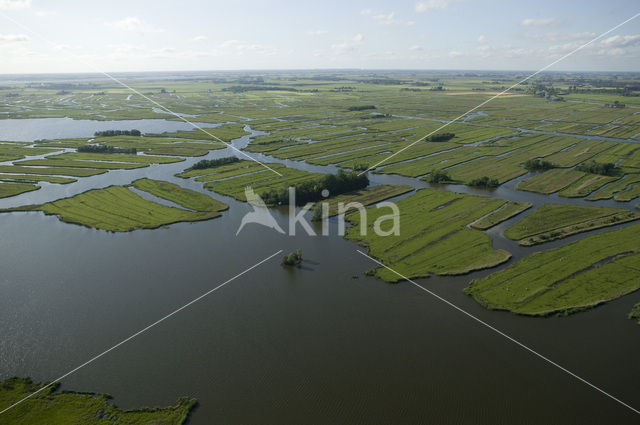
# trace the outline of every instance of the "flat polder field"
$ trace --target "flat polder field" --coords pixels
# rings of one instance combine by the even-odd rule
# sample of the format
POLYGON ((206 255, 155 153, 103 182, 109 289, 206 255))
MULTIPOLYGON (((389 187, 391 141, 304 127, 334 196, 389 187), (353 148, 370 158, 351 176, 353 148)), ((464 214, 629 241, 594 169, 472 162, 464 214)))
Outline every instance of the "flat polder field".
MULTIPOLYGON (((640 270, 640 74, 544 72, 457 120, 452 120, 527 76, 519 72, 391 71, 258 71, 145 76, 127 82, 137 93, 109 81, 94 78, 65 80, 52 76, 41 82, 6 82, 0 86, 0 220, 20 219, 23 227, 37 221, 63 241, 68 231, 110 242, 127 237, 153 238, 166 232, 212 225, 214 236, 235 224, 248 211, 247 188, 262 197, 279 222, 287 223, 286 190, 292 186, 318 204, 306 216, 318 219, 321 201, 327 200, 334 225, 339 203, 358 202, 368 207, 366 221, 355 209, 346 214, 346 233, 331 242, 360 250, 381 263, 368 261, 369 267, 332 257, 330 248, 287 274, 289 280, 325 261, 345 261, 346 285, 380 286, 401 296, 412 279, 429 289, 432 281, 489 320, 498 316, 505 326, 525 326, 529 329, 563 328, 573 317, 591 317, 606 306, 616 303, 612 334, 632 323, 639 338, 640 270), (389 212, 375 204, 393 200, 399 211, 400 233, 380 235, 374 229, 375 219, 389 212), (60 120, 82 124, 77 131, 61 134, 48 130, 60 120), (313 195, 330 186, 321 198, 313 195)), ((195 422, 214 401, 187 393, 191 398, 157 397, 170 407, 126 411, 111 405, 107 397, 48 389, 7 413, 8 423, 43 423, 55 415, 74 424, 77 417, 90 424, 118 417, 126 423, 181 423, 190 415, 195 422)), ((17 361, 1 364, 0 410, 54 379, 17 361)), ((216 235, 207 241, 242 255, 242 248, 216 235)), ((222 281, 229 277, 215 268, 217 257, 212 255, 210 277, 222 281)), ((136 267, 161 268, 158 258, 141 260, 136 267)), ((40 263, 36 253, 15 252, 31 265, 40 263)), ((189 245, 165 246, 179 256, 189 252, 189 245)), ((131 405, 157 403, 130 397, 131 405)), ((80 390, 95 391, 88 382, 79 382, 80 390)), ((299 235, 288 251, 305 244, 299 235)), ((193 255, 198 258, 206 251, 200 245, 193 255)), ((185 265, 185 282, 189 281, 189 268, 185 265)), ((68 265, 79 260, 67 255, 68 265)), ((223 314, 214 320, 230 320, 223 314)))

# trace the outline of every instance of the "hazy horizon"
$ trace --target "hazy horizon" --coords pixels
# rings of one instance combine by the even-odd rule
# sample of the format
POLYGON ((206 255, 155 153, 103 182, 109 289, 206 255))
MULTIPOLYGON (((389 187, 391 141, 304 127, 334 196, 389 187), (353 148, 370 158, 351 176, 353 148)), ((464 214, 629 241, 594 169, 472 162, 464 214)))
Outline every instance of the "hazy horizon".
MULTIPOLYGON (((176 8, 144 1, 135 3, 116 1, 106 4, 55 0, 44 3, 37 0, 0 0, 0 48, 3 58, 0 74, 36 74, 104 72, 195 72, 311 70, 407 70, 532 71, 540 69, 638 13, 637 3, 629 0, 614 0, 603 4, 595 1, 537 2, 534 11, 526 3, 491 0, 479 3, 468 0, 422 0, 399 3, 374 1, 308 3, 277 1, 266 4, 253 0, 236 4, 189 1, 176 8)), ((554 71, 595 72, 632 72, 640 69, 640 27, 634 19, 553 67, 554 71)))

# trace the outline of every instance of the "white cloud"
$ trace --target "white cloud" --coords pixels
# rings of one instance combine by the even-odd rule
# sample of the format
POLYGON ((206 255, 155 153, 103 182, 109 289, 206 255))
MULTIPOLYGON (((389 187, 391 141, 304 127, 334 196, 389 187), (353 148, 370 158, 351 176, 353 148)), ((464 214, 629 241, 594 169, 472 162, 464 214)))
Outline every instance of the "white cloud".
POLYGON ((612 36, 602 41, 601 40, 601 44, 606 47, 622 47, 631 46, 640 43, 640 34, 634 35, 627 35, 623 36, 617 35, 612 36))
POLYGON ((357 34, 357 35, 349 39, 343 41, 339 43, 332 44, 331 49, 337 54, 342 54, 350 52, 356 50, 359 46, 363 44, 364 38, 362 34, 357 34))
POLYGON ((556 23, 556 19, 552 17, 547 17, 549 18, 529 18, 525 19, 521 22, 521 26, 527 27, 544 26, 552 25, 552 24, 556 23))
POLYGON ((140 19, 136 17, 126 17, 120 20, 111 22, 107 22, 106 25, 112 28, 123 31, 133 31, 143 33, 152 33, 163 32, 163 29, 154 27, 146 23, 140 19))
POLYGON ((320 29, 316 30, 310 30, 306 32, 307 35, 314 36, 318 36, 327 34, 328 32, 327 30, 323 30, 320 29))
POLYGON ((195 42, 207 40, 207 37, 203 35, 199 35, 194 37, 190 40, 195 42))
POLYGON ((453 50, 448 53, 448 56, 453 58, 458 57, 463 55, 463 53, 459 51, 458 51, 453 50))
POLYGON ((453 0, 424 0, 416 3, 415 6, 415 11, 419 13, 424 13, 433 10, 443 9, 447 7, 453 0))
POLYGON ((277 53, 277 49, 273 47, 255 43, 250 43, 239 40, 231 39, 233 40, 227 40, 218 45, 214 50, 215 55, 225 55, 223 54, 241 56, 248 53, 265 56, 272 56, 277 53))
POLYGON ((485 35, 481 35, 476 38, 476 42, 481 43, 487 43, 487 39, 485 35))
POLYGON ((22 9, 31 7, 31 0, 0 0, 0 9, 5 10, 9 10, 22 9))
POLYGON ((0 34, 0 42, 25 42, 29 40, 29 36, 22 34, 0 34))
POLYGON ((372 18, 377 24, 385 26, 399 25, 406 26, 411 26, 416 23, 412 21, 405 21, 395 18, 395 12, 392 12, 388 14, 381 13, 372 16, 372 18))
POLYGON ((409 47, 409 50, 414 51, 419 51, 423 49, 421 46, 417 45, 413 45, 409 47))
POLYGON ((586 41, 595 37, 597 33, 589 32, 563 33, 550 32, 545 33, 529 33, 525 34, 525 38, 532 39, 547 42, 562 42, 576 40, 582 40, 586 41))
POLYGON ((375 12, 370 9, 363 9, 360 13, 366 16, 370 16, 377 24, 385 26, 399 25, 406 26, 411 26, 416 23, 413 21, 404 21, 396 18, 394 12, 387 14, 375 12))

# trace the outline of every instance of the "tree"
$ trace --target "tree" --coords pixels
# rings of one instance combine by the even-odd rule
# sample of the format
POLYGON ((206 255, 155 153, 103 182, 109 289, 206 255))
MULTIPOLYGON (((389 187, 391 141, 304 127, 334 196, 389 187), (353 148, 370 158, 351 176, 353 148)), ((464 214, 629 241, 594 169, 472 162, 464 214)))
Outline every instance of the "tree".
POLYGON ((450 182, 451 180, 450 176, 449 175, 446 171, 442 170, 434 170, 428 175, 427 180, 428 183, 436 183, 450 182))
POLYGON ((524 167, 529 171, 544 171, 555 168, 555 165, 551 162, 538 159, 531 159, 524 162, 524 167))
POLYGON ((469 181, 469 186, 472 186, 486 188, 494 188, 499 186, 500 185, 499 180, 495 179, 492 179, 487 176, 483 176, 483 177, 475 179, 470 182, 469 181))

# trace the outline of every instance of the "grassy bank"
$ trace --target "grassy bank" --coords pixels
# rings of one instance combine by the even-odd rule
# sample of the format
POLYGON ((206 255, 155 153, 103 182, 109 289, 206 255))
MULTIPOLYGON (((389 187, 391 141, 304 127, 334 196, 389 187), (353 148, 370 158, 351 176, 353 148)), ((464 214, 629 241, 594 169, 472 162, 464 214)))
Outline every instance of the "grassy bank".
POLYGON ((640 288, 640 223, 625 228, 590 236, 562 247, 536 253, 520 260, 503 270, 492 274, 485 278, 472 281, 465 291, 487 308, 506 310, 525 315, 546 315, 556 313, 570 313, 596 306, 604 302, 621 297, 640 288))
MULTIPOLYGON (((504 204, 503 200, 467 195, 432 189, 422 189, 412 195, 397 202, 400 213, 400 235, 378 236, 373 228, 375 220, 381 216, 390 214, 389 209, 372 209, 367 213, 366 235, 362 236, 360 232, 364 224, 359 214, 350 214, 347 219, 355 225, 348 229, 346 237, 368 248, 369 253, 400 273, 410 278, 427 276, 431 274, 448 275, 463 274, 471 271, 492 267, 508 260, 511 255, 506 251, 492 249, 490 238, 483 232, 468 228, 468 224, 492 212, 504 204)), ((397 275, 383 268, 377 268, 374 274, 390 283, 400 279, 397 275)), ((389 230, 383 225, 382 230, 389 230)))
MULTIPOLYGON (((8 424, 25 425, 103 424, 110 423, 137 425, 147 424, 162 425, 180 425, 186 423, 188 416, 197 404, 197 400, 184 397, 178 400, 176 406, 121 410, 114 405, 109 395, 100 394, 69 392, 57 392, 55 384, 38 394, 0 415, 0 422, 8 424)), ((0 411, 27 396, 45 385, 33 383, 30 379, 20 378, 10 378, 0 382, 0 411)))
POLYGON ((11 197, 23 193, 36 190, 41 187, 33 184, 19 183, 12 183, 0 182, 0 198, 11 197))
POLYGON ((522 220, 509 228, 504 232, 505 236, 513 240, 519 240, 520 245, 529 246, 567 237, 571 235, 595 229, 614 225, 640 218, 640 214, 621 209, 601 207, 580 206, 556 204, 547 204, 538 208, 522 220))
POLYGON ((48 215, 57 215, 62 221, 114 232, 124 232, 139 229, 151 229, 178 222, 189 222, 205 220, 220 216, 220 211, 226 209, 227 205, 214 200, 208 201, 203 198, 207 196, 169 183, 144 179, 136 182, 139 187, 155 195, 175 202, 189 209, 185 209, 165 206, 145 199, 126 187, 120 186, 111 186, 106 188, 90 190, 81 194, 40 205, 35 205, 15 208, 4 211, 41 211, 48 215), (191 207, 203 208, 191 211, 191 207))

